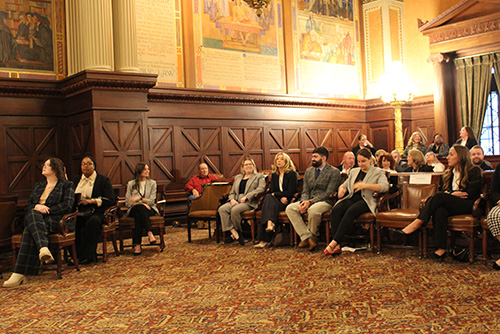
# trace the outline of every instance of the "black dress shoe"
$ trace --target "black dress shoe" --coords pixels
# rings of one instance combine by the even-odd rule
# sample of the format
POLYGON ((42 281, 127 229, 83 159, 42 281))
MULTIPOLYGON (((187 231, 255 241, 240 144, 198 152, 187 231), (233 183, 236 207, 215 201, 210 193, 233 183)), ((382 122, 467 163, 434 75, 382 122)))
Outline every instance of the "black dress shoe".
POLYGON ((241 231, 237 231, 237 232, 239 236, 239 238, 237 240, 241 246, 244 246, 245 245, 245 241, 242 235, 242 232, 241 231))
POLYGON ((447 253, 443 253, 442 255, 435 254, 437 253, 432 253, 431 258, 432 259, 439 262, 443 262, 444 258, 445 260, 446 254, 447 253))
POLYGON ((494 261, 492 268, 495 270, 500 270, 500 266, 495 262, 494 261))

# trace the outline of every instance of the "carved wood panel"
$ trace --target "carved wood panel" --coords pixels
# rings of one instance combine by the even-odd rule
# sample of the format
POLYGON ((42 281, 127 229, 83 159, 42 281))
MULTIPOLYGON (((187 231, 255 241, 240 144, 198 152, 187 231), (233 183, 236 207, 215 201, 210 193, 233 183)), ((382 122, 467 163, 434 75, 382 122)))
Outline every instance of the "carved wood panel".
POLYGON ((44 161, 51 157, 58 157, 65 161, 64 157, 59 156, 60 150, 58 145, 60 145, 58 129, 57 125, 14 125, 4 124, 5 151, 7 190, 6 194, 29 194, 35 183, 42 180, 41 170, 41 166, 44 161))
POLYGON ((263 168, 264 169, 270 169, 272 164, 273 164, 275 155, 280 152, 284 152, 290 156, 296 167, 300 166, 300 130, 297 128, 288 128, 272 126, 266 129, 266 135, 264 138, 265 148, 267 153, 263 168))
POLYGON ((336 159, 332 162, 336 165, 339 165, 343 158, 344 153, 348 151, 352 151, 352 148, 358 144, 358 136, 362 134, 362 130, 360 126, 359 128, 353 128, 355 129, 347 128, 340 128, 336 130, 337 144, 337 150, 336 159))
MULTIPOLYGON (((79 123, 69 125, 69 142, 71 145, 71 162, 72 167, 69 172, 68 176, 72 179, 80 172, 80 167, 81 159, 86 155, 90 155, 96 158, 93 154, 93 144, 92 125, 90 120, 85 120, 79 123)), ((100 166, 96 166, 98 172, 101 173, 100 166)))
POLYGON ((133 178, 135 167, 137 163, 145 160, 144 156, 146 151, 143 141, 142 124, 142 120, 102 120, 100 125, 101 137, 101 146, 103 166, 102 173, 106 175, 110 178, 113 185, 118 185, 122 186, 127 184, 127 182, 133 178))
POLYGON ((149 126, 148 131, 149 159, 149 164, 151 172, 151 177, 160 184, 166 181, 175 181, 174 164, 174 153, 173 148, 174 144, 173 137, 173 127, 169 126, 149 126))
POLYGON ((263 129, 262 127, 247 126, 249 127, 223 127, 225 140, 224 141, 225 145, 227 145, 224 155, 224 175, 235 175, 240 173, 240 168, 244 157, 249 156, 254 160, 259 170, 263 169, 267 169, 270 167, 264 165, 263 129))
POLYGON ((300 170, 305 170, 309 165, 312 152, 316 147, 323 146, 327 148, 330 152, 329 163, 333 163, 337 154, 337 149, 334 144, 334 132, 335 132, 333 128, 320 128, 322 127, 314 128, 308 127, 303 129, 303 139, 301 155, 301 160, 300 170))

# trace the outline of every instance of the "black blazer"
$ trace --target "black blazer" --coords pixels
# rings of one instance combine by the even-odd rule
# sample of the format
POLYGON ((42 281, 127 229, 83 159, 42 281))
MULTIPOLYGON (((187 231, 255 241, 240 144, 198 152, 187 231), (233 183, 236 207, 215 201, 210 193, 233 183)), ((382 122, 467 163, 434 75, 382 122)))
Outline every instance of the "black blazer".
POLYGON ((492 202, 493 205, 497 205, 496 204, 500 199, 500 164, 498 164, 495 170, 492 181, 490 191, 490 198, 492 202))
MULTIPOLYGON (((62 217, 72 211, 75 198, 73 184, 71 181, 63 180, 59 180, 52 191, 47 198, 45 204, 50 210, 50 214, 43 214, 44 220, 48 226, 50 233, 57 233, 59 230, 59 222, 62 217)), ((36 184, 32 192, 25 208, 25 213, 27 213, 34 209, 35 205, 39 204, 40 198, 48 182, 46 180, 36 184)))
MULTIPOLYGON (((100 207, 94 204, 86 205, 84 210, 87 210, 91 208, 95 209, 95 213, 103 214, 107 208, 111 206, 116 204, 116 200, 114 192, 109 178, 98 173, 93 186, 92 194, 92 198, 104 197, 110 200, 110 201, 103 199, 100 207)), ((73 188, 76 189, 81 179, 81 175, 73 180, 73 188)))
MULTIPOLYGON (((465 146, 470 150, 473 146, 478 145, 478 143, 476 139, 468 137, 467 141, 465 146)), ((460 144, 462 140, 463 139, 458 139, 456 143, 456 144, 460 144)))
MULTIPOLYGON (((474 165, 469 171, 469 176, 466 185, 465 189, 460 189, 460 191, 467 192, 468 196, 467 200, 473 202, 480 197, 483 183, 482 172, 480 168, 474 165)), ((452 176, 449 181, 449 185, 446 189, 451 189, 452 176)), ((443 185, 442 189, 445 189, 444 184, 443 185)))
POLYGON ((285 173, 283 177, 283 182, 282 186, 284 191, 280 191, 279 184, 279 173, 273 173, 271 179, 270 193, 278 199, 285 197, 288 199, 288 203, 290 203, 294 194, 296 193, 297 185, 297 173, 293 171, 288 171, 290 172, 285 173))

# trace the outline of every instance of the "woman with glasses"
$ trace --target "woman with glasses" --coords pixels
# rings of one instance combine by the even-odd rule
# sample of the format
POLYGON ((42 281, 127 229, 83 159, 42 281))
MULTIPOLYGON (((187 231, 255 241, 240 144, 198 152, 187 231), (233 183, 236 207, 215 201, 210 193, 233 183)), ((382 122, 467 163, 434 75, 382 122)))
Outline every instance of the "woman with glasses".
POLYGON ((221 206, 218 211, 220 215, 222 228, 223 232, 229 232, 231 239, 226 239, 230 241, 237 240, 243 246, 245 242, 241 233, 241 214, 242 212, 256 208, 258 203, 257 195, 265 190, 265 181, 263 174, 257 173, 256 164, 252 158, 248 157, 243 159, 241 166, 241 174, 235 176, 234 182, 231 190, 229 194, 229 201, 221 206))
POLYGON ((134 255, 140 255, 142 252, 141 245, 142 241, 143 229, 147 232, 149 243, 154 245, 157 242, 153 233, 149 217, 159 214, 159 212, 156 206, 157 186, 156 181, 150 179, 150 170, 148 165, 143 162, 141 162, 136 165, 134 175, 134 179, 128 182, 126 196, 126 205, 129 209, 126 214, 127 216, 134 217, 135 225, 133 235, 134 255))
POLYGON ((85 156, 81 162, 81 174, 72 181, 75 187, 75 194, 81 194, 78 206, 79 214, 76 223, 76 246, 79 263, 86 264, 96 261, 96 250, 99 236, 102 231, 102 226, 105 210, 116 203, 113 189, 109 178, 96 172, 96 164, 94 159, 90 156, 85 156))
POLYGON ((59 233, 59 222, 64 215, 70 212, 73 207, 75 197, 72 182, 66 180, 63 162, 57 158, 51 158, 46 160, 42 167, 42 174, 45 178, 45 180, 36 184, 33 190, 25 208, 24 229, 22 236, 20 249, 14 269, 13 273, 9 279, 3 283, 3 287, 14 287, 27 282, 26 275, 37 275, 41 263, 52 263, 54 259, 48 247, 49 243, 48 237, 50 233, 59 233))

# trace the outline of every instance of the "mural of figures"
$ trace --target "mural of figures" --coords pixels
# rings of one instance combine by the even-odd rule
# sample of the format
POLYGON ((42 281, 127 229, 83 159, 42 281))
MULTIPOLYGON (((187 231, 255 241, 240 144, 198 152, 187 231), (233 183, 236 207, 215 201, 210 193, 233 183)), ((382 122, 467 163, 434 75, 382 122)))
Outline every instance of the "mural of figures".
POLYGON ((46 0, 34 1, 21 1, 5 0, 0 2, 0 67, 28 69, 43 70, 53 71, 54 65, 53 32, 51 26, 52 9, 51 2, 46 0))

